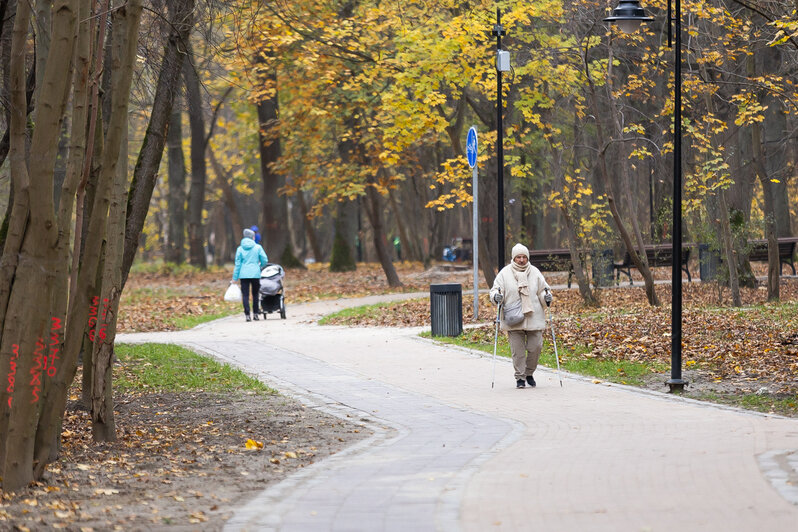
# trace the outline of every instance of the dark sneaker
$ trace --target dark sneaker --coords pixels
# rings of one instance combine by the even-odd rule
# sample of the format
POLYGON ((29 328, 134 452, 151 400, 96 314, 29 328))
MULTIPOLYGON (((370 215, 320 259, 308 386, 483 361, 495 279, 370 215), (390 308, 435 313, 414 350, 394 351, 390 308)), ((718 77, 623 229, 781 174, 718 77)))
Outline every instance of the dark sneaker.
POLYGON ((528 376, 527 375, 526 380, 527 384, 531 387, 535 387, 536 385, 536 383, 532 375, 528 376))
POLYGON ((249 322, 251 321, 251 319, 250 315, 247 314, 246 317, 246 321, 249 322))
POLYGON ((524 388, 525 386, 525 381, 521 379, 519 379, 518 381, 517 379, 516 387, 519 388, 524 388))
POLYGON ((259 315, 260 314, 256 313, 253 315, 253 319, 256 321, 260 320, 259 319, 259 315))

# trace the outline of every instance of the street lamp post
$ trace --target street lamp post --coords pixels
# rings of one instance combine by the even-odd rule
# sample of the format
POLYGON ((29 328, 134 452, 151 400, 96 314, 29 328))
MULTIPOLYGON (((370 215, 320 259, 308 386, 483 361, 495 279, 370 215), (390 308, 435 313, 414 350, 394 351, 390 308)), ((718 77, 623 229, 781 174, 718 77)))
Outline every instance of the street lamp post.
MULTIPOLYGON (((675 57, 674 86, 674 143, 673 166, 673 218, 672 249, 672 307, 671 318, 672 336, 671 363, 671 377, 667 382, 671 392, 681 392, 687 383, 682 377, 682 274, 681 270, 682 254, 682 174, 681 157, 682 153, 681 114, 682 99, 681 80, 682 75, 681 62, 681 0, 675 0, 672 17, 672 1, 668 0, 668 45, 671 46, 671 21, 673 25, 675 37, 673 45, 675 57)), ((646 15, 638 0, 620 0, 618 5, 613 11, 611 16, 603 19, 612 23, 617 23, 621 30, 628 33, 636 30, 642 22, 651 21, 652 17, 646 15)))
POLYGON ((509 53, 502 49, 502 36, 507 35, 501 24, 501 11, 497 7, 496 14, 496 24, 491 34, 497 37, 497 195, 498 255, 498 264, 497 271, 501 270, 504 265, 505 244, 504 231, 504 165, 503 142, 503 115, 502 92, 502 72, 509 69, 509 53))

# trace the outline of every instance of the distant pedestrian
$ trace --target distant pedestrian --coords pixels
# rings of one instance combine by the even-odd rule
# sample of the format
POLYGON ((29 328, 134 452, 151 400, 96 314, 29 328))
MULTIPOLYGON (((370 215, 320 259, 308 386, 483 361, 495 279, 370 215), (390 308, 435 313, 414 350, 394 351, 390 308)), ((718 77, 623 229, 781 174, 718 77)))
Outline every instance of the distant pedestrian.
POLYGON ((259 233, 259 229, 257 225, 254 225, 249 228, 255 233, 255 235, 254 240, 256 244, 261 244, 261 234, 259 233))
POLYGON ((503 303, 502 330, 507 332, 511 350, 517 388, 523 388, 527 384, 532 387, 536 386, 533 374, 537 367, 543 343, 542 333, 546 326, 544 309, 551 304, 552 298, 550 288, 540 271, 529 263, 529 252, 526 246, 519 243, 512 248, 512 261, 499 272, 490 291, 491 300, 497 304, 503 303))
POLYGON ((251 321, 249 298, 251 290, 252 300, 252 306, 255 321, 259 320, 259 295, 261 270, 268 262, 268 258, 262 247, 254 241, 255 233, 250 229, 244 229, 241 243, 236 252, 235 259, 235 269, 233 275, 233 282, 241 280, 242 300, 246 321, 251 321))

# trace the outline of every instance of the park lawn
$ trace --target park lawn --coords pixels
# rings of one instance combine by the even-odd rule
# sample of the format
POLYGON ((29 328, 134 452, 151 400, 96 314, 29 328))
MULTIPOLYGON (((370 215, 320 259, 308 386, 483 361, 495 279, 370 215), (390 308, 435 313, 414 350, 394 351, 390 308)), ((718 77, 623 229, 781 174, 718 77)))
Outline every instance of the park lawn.
MULTIPOLYGON (((203 271, 187 266, 167 264, 138 264, 132 269, 122 297, 117 328, 118 332, 139 332, 184 330, 205 322, 243 312, 241 304, 224 301, 222 297, 232 277, 233 266, 216 267, 203 271)), ((372 263, 359 263, 356 272, 329 272, 326 264, 312 264, 306 269, 287 269, 284 281, 285 298, 287 306, 318 300, 360 297, 368 295, 429 290, 429 279, 420 263, 403 262, 394 264, 404 284, 400 287, 389 287, 380 265, 372 263)), ((467 278, 469 274, 465 273, 451 279, 457 281, 467 278)))

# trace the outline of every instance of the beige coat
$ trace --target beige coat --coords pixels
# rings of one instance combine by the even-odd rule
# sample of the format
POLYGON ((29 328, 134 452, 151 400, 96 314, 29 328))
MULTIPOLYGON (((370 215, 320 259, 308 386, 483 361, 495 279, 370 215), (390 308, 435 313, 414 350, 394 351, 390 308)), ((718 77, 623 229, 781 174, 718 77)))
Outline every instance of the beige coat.
MULTIPOLYGON (((540 271, 530 264, 527 276, 533 311, 526 314, 524 320, 515 326, 508 326, 502 321, 501 326, 503 330, 544 330, 546 326, 545 319, 545 302, 544 297, 545 289, 549 287, 540 271)), ((520 299, 518 285, 513 272, 511 263, 504 267, 496 277, 490 293, 491 301, 499 290, 503 295, 505 304, 509 304, 520 299)))

